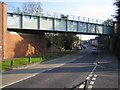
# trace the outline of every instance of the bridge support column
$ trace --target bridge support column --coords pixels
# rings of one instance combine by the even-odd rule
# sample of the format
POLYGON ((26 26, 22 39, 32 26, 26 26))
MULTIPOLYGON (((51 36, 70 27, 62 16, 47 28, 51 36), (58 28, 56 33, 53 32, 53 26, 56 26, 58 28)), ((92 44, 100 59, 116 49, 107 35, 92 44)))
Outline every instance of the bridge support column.
POLYGON ((6 3, 2 2, 0 2, 0 61, 3 60, 4 54, 4 33, 6 29, 7 31, 7 19, 6 21, 7 15, 7 7, 6 3))

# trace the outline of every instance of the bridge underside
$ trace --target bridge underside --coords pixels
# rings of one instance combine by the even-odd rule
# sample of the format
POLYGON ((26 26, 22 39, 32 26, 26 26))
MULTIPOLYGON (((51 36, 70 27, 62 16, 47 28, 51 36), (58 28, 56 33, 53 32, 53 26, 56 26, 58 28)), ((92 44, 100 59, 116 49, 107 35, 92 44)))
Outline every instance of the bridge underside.
POLYGON ((84 22, 75 20, 71 20, 63 18, 48 17, 40 16, 24 15, 20 14, 8 13, 7 20, 7 26, 8 30, 13 30, 20 31, 20 30, 24 32, 34 32, 32 33, 44 32, 61 33, 72 33, 81 34, 98 35, 102 35, 100 34, 107 35, 111 35, 113 31, 113 27, 111 26, 104 26, 103 24, 99 24, 87 22, 84 22))
POLYGON ((32 30, 28 29, 24 29, 12 28, 7 28, 8 31, 18 32, 25 33, 36 34, 49 33, 68 33, 79 34, 92 35, 97 35, 110 36, 112 34, 102 34, 96 33, 92 33, 78 32, 73 32, 59 31, 54 31, 50 30, 52 31, 48 30, 40 30, 30 29, 32 30))

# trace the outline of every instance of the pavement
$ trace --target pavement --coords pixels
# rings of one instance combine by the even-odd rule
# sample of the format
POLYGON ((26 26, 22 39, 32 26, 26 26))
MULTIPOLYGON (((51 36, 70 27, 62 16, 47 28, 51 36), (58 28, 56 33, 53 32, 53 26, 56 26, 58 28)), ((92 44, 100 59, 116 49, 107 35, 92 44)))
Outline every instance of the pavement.
POLYGON ((98 66, 95 71, 95 73, 97 76, 95 82, 93 86, 95 88, 102 88, 106 90, 106 89, 109 90, 109 89, 112 90, 120 90, 120 76, 119 78, 120 73, 119 70, 120 72, 120 60, 118 60, 118 58, 116 56, 105 50, 104 49, 103 54, 102 52, 99 58, 98 66))

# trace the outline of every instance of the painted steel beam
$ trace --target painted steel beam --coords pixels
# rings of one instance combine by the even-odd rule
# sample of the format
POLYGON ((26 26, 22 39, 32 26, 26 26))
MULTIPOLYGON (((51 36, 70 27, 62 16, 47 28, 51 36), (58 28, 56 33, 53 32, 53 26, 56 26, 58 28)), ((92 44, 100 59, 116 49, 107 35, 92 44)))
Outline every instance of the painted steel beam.
POLYGON ((63 32, 67 32, 65 33, 69 32, 78 33, 95 34, 93 35, 102 34, 111 35, 113 32, 113 27, 111 26, 105 26, 102 24, 93 23, 85 22, 78 21, 74 20, 70 20, 65 18, 56 18, 52 17, 36 16, 28 15, 18 14, 12 13, 8 13, 7 20, 7 28, 16 29, 23 29, 32 30, 37 31, 35 30, 46 31, 52 31, 57 32, 55 31, 63 32))

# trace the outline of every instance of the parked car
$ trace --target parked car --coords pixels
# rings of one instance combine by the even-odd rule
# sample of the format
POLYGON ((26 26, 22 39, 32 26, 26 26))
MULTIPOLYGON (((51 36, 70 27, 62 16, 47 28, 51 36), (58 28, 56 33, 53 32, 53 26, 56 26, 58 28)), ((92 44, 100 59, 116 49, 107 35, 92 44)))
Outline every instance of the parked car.
POLYGON ((98 48, 93 48, 91 52, 93 53, 91 54, 98 54, 99 53, 98 48))

